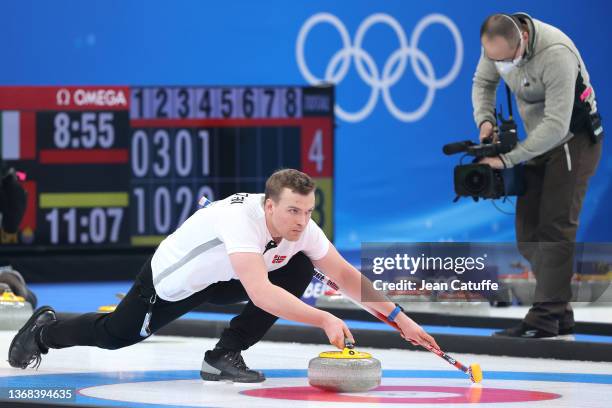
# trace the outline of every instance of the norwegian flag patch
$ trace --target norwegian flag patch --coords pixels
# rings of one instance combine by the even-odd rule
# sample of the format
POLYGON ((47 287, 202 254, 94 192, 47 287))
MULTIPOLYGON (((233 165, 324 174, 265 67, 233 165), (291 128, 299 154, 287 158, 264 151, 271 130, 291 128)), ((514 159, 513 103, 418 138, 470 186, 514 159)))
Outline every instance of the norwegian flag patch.
POLYGON ((272 261, 273 264, 279 264, 283 262, 287 257, 288 256, 280 255, 275 255, 272 261))

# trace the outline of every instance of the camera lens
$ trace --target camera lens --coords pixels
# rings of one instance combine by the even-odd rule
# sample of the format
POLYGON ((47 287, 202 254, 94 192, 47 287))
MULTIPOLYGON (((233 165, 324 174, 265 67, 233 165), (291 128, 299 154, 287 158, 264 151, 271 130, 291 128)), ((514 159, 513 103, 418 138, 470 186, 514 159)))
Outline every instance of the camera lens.
POLYGON ((466 174, 464 181, 465 189, 474 194, 479 193, 485 189, 486 185, 486 178, 484 174, 480 171, 476 169, 473 169, 466 174))

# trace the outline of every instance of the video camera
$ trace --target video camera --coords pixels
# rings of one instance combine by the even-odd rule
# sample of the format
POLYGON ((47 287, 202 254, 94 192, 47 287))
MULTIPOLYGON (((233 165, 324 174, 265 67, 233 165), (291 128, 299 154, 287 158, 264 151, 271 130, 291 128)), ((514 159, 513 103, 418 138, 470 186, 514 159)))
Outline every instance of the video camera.
POLYGON ((499 121, 497 141, 492 138, 484 139, 482 144, 476 144, 471 141, 464 141, 447 144, 443 148, 443 154, 452 155, 459 153, 474 157, 473 164, 455 166, 454 172, 454 188, 457 195, 455 202, 461 197, 472 197, 476 202, 479 198, 488 199, 496 199, 508 196, 516 196, 524 194, 523 169, 520 165, 509 169, 499 170, 491 168, 489 165, 476 163, 483 157, 495 157, 511 151, 518 142, 517 125, 513 118, 511 100, 509 88, 506 86, 510 116, 505 120, 502 113, 496 116, 499 121))

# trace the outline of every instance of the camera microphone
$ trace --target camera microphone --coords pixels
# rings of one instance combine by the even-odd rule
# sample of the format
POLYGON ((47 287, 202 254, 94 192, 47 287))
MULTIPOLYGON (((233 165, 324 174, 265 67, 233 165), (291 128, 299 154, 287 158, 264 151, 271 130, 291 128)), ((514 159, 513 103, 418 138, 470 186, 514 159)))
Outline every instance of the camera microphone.
POLYGON ((467 151, 468 148, 475 145, 476 144, 471 141, 467 140, 465 141, 452 143, 444 145, 442 150, 445 155, 451 155, 467 151))

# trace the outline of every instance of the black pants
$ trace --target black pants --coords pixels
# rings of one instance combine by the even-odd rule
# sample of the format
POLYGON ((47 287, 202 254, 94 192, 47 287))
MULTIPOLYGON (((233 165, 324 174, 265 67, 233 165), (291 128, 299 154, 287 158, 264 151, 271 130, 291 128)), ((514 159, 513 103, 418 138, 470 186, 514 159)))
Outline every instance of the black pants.
POLYGON ((555 333, 560 329, 566 329, 574 326, 574 318, 572 309, 569 303, 572 297, 571 280, 574 270, 574 245, 579 222, 579 217, 590 178, 596 171, 602 151, 602 142, 593 145, 586 134, 576 134, 567 144, 558 147, 532 160, 525 165, 525 175, 527 187, 526 194, 518 198, 516 212, 516 235, 520 252, 530 263, 537 281, 534 302, 524 320, 531 325, 555 333))
MULTIPOLYGON (((95 346, 106 349, 116 349, 128 346, 144 340, 140 333, 149 304, 149 300, 154 293, 150 261, 147 261, 126 296, 112 313, 88 313, 76 317, 58 321, 43 330, 42 339, 44 344, 51 348, 61 348, 73 346, 95 346)), ((278 318, 257 307, 250 301, 244 288, 239 280, 230 280, 216 283, 182 300, 174 302, 164 301, 158 297, 153 306, 150 328, 153 333, 172 321, 203 303, 209 303, 223 305, 249 300, 242 312, 231 320, 229 327, 224 330, 217 346, 232 350, 245 350, 259 341, 278 318)), ((272 283, 285 289, 297 297, 301 296, 312 279, 313 265, 308 257, 300 252, 290 259, 287 265, 269 273, 269 278, 272 283)))

